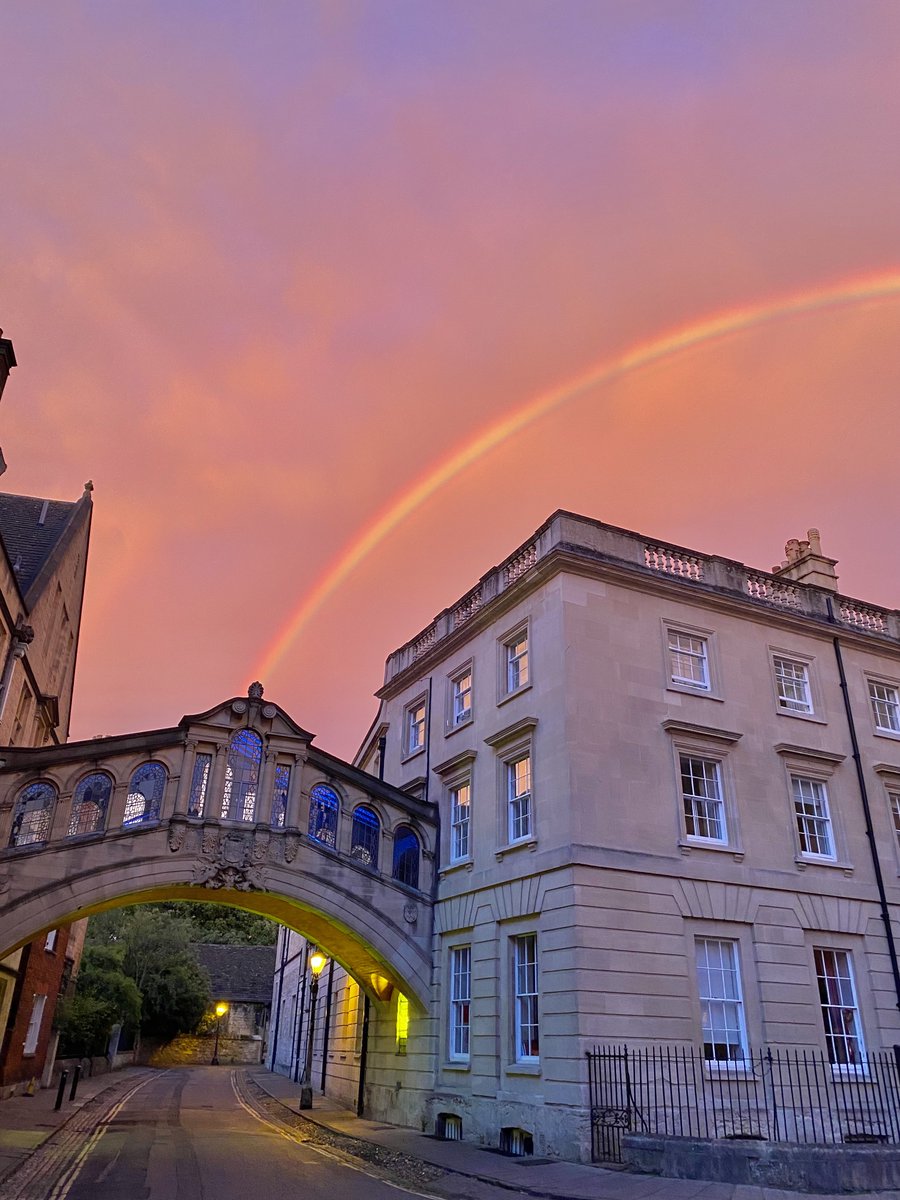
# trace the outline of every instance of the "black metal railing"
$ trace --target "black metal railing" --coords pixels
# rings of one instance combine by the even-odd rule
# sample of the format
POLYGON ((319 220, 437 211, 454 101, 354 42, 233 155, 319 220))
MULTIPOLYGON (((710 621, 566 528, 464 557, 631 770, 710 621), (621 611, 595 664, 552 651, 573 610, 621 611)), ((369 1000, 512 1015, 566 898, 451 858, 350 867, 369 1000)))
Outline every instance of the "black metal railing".
POLYGON ((853 1064, 835 1064, 817 1050, 776 1048, 749 1054, 739 1062, 711 1061, 694 1047, 604 1045, 587 1052, 594 1161, 622 1162, 622 1136, 629 1132, 703 1139, 750 1139, 802 1144, 869 1143, 900 1144, 900 1047, 863 1056, 853 1064))

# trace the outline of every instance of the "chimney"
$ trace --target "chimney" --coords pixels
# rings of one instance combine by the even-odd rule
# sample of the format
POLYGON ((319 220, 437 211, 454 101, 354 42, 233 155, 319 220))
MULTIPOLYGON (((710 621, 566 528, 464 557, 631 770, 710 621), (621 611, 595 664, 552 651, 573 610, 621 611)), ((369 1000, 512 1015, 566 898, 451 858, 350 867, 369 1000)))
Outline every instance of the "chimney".
POLYGON ((835 569, 837 560, 823 556, 821 551, 820 534, 817 529, 809 529, 807 535, 807 540, 790 539, 785 546, 785 560, 772 568, 772 573, 794 582, 808 584, 836 594, 838 578, 835 569))

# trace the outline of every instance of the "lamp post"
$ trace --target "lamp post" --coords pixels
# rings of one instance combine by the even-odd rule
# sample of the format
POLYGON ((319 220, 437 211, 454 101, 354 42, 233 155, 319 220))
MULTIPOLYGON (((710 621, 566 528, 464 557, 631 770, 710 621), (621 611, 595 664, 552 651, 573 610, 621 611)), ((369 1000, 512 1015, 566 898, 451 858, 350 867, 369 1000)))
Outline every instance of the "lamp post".
POLYGON ((318 949, 314 949, 309 958, 308 963, 312 976, 310 988, 310 1013, 305 1065, 302 1079, 299 1106, 300 1110, 312 1108, 312 1064, 314 1040, 316 1007, 319 982, 319 977, 327 961, 326 956, 318 949))
POLYGON ((218 1051, 219 1047, 220 1021, 222 1017, 228 1012, 228 1005, 223 1002, 218 1002, 215 1007, 216 1023, 214 1049, 211 1065, 219 1065, 218 1051))

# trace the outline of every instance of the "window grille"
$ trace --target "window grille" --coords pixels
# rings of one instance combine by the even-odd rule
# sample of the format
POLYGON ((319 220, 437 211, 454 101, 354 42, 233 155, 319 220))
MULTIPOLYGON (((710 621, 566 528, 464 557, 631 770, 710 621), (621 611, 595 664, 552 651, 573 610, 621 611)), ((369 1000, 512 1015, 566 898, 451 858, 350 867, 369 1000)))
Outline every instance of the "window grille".
POLYGON ((378 815, 368 806, 359 806, 354 810, 352 823, 350 857, 373 870, 377 870, 381 832, 381 825, 378 815))

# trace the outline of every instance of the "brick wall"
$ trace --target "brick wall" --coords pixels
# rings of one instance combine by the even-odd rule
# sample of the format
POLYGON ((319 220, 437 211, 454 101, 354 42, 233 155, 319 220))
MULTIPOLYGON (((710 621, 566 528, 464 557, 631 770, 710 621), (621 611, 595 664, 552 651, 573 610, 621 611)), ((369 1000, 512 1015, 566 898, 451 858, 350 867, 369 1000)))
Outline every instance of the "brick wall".
POLYGON ((15 1018, 5 1032, 0 1071, 0 1089, 7 1092, 34 1077, 40 1079, 43 1072, 51 1035, 56 1002, 65 971, 68 930, 61 929, 56 932, 55 943, 50 950, 46 948, 47 937, 43 936, 30 943, 23 955, 25 962, 17 983, 19 994, 15 1018), (36 997, 45 997, 39 1025, 29 1033, 36 997), (26 1039, 30 1044, 26 1054, 26 1039))

